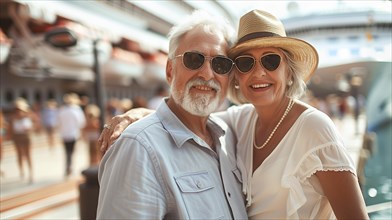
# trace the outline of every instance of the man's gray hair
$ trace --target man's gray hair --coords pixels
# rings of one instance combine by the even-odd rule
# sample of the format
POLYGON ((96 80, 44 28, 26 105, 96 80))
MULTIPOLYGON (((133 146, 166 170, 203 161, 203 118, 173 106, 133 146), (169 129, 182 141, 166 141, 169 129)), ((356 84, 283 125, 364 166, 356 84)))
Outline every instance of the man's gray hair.
POLYGON ((178 24, 175 26, 173 26, 168 35, 169 41, 169 52, 168 56, 170 60, 177 54, 175 54, 181 39, 185 34, 194 29, 198 27, 202 27, 208 33, 222 35, 228 44, 228 48, 232 46, 235 39, 234 30, 228 21, 222 17, 214 16, 205 11, 201 10, 196 10, 189 16, 188 16, 178 24))

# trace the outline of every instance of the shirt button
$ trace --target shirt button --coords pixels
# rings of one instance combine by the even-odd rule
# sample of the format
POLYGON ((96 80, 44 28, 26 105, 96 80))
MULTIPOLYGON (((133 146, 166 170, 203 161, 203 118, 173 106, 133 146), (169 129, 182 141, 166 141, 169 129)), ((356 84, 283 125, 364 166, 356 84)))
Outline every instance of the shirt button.
POLYGON ((200 190, 203 186, 203 185, 200 181, 196 181, 196 185, 200 190))

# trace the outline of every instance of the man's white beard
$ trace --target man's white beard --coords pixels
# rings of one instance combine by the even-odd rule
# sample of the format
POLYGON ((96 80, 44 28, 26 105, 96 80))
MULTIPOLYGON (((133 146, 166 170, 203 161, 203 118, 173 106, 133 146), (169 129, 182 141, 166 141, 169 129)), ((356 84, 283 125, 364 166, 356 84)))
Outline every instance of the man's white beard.
MULTIPOLYGON (((199 116, 208 116, 219 108, 220 102, 220 98, 219 93, 221 89, 220 85, 213 80, 205 81, 197 78, 188 82, 184 91, 178 90, 175 86, 171 86, 171 93, 173 98, 175 102, 188 112, 194 115, 199 116), (192 86, 196 85, 203 85, 208 86, 216 90, 216 95, 212 95, 202 94, 191 95, 189 92, 192 86)), ((172 85, 176 85, 174 77, 172 85)))

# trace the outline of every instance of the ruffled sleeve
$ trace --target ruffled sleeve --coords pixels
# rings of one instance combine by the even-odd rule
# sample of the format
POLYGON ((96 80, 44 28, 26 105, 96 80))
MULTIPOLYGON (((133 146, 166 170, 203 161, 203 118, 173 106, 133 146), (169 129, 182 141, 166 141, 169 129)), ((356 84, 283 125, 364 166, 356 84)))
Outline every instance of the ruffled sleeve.
POLYGON ((301 162, 299 168, 296 172, 296 176, 298 176, 302 181, 309 177, 318 171, 349 171, 355 175, 356 175, 354 164, 351 157, 349 156, 344 147, 339 145, 335 143, 327 143, 327 144, 320 146, 313 151, 309 152, 309 154, 305 156, 302 163, 301 162))
POLYGON ((307 199, 305 192, 304 185, 306 188, 306 181, 314 174, 318 171, 348 171, 356 175, 354 164, 351 158, 346 151, 343 146, 333 142, 319 146, 302 157, 297 167, 292 174, 284 177, 282 181, 282 186, 289 189, 289 194, 287 202, 287 213, 290 218, 297 218, 296 211, 306 203, 307 199))

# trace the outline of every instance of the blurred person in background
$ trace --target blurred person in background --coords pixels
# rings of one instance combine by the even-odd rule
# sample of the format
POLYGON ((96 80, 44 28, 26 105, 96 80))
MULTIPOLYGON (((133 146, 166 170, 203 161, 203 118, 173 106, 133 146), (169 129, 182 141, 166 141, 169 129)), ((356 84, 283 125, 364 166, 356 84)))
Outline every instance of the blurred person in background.
POLYGON ((110 119, 110 118, 119 114, 121 114, 122 110, 121 106, 121 102, 120 99, 112 97, 112 98, 109 99, 106 104, 106 117, 104 118, 110 119))
POLYGON ((58 113, 58 109, 57 102, 53 99, 51 99, 46 102, 41 114, 42 124, 46 132, 48 140, 49 146, 51 148, 53 148, 55 144, 55 133, 57 122, 58 113))
POLYGON ((58 116, 58 123, 59 133, 63 141, 64 146, 66 155, 66 163, 65 176, 67 177, 71 174, 72 170, 72 158, 74 150, 75 145, 77 141, 81 136, 81 131, 84 127, 86 123, 86 119, 84 113, 79 105, 80 101, 79 96, 75 93, 68 93, 63 96, 64 105, 59 109, 58 116))
POLYGON ((156 89, 154 97, 151 98, 148 102, 147 108, 151 109, 156 110, 158 106, 163 100, 163 98, 168 96, 168 92, 165 86, 161 85, 156 89))
POLYGON ((80 107, 81 107, 84 112, 85 110, 85 109, 90 103, 90 98, 88 96, 84 95, 83 95, 81 96, 80 97, 80 107))
POLYGON ((93 104, 90 104, 85 107, 86 125, 85 124, 84 131, 85 137, 88 143, 89 149, 89 156, 90 166, 93 166, 98 165, 99 162, 101 157, 100 155, 100 151, 98 149, 97 141, 99 137, 100 131, 100 111, 99 107, 93 104))
POLYGON ((41 104, 38 102, 36 102, 31 105, 31 109, 30 114, 33 121, 33 131, 35 134, 39 134, 42 132, 43 128, 41 114, 41 104))
POLYGON ((122 100, 121 98, 120 107, 120 111, 117 113, 121 114, 128 111, 129 110, 133 108, 133 101, 131 99, 127 98, 123 98, 122 100))
MULTIPOLYGON (((8 136, 7 132, 8 122, 7 122, 2 110, 1 108, 0 110, 0 167, 1 168, 2 155, 3 149, 3 142, 8 136)), ((0 170, 0 177, 4 176, 4 172, 0 169, 0 170)))
POLYGON ((34 125, 32 113, 27 101, 23 98, 20 97, 14 100, 14 109, 11 114, 9 126, 9 134, 14 144, 16 149, 19 169, 22 180, 24 176, 23 162, 26 161, 28 167, 29 173, 29 182, 32 183, 33 181, 33 174, 31 154, 31 144, 32 146, 31 137, 31 133, 34 125))
POLYGON ((137 108, 141 107, 143 108, 147 108, 148 104, 148 102, 145 97, 139 96, 135 96, 137 97, 134 97, 132 101, 133 103, 133 108, 137 108))

